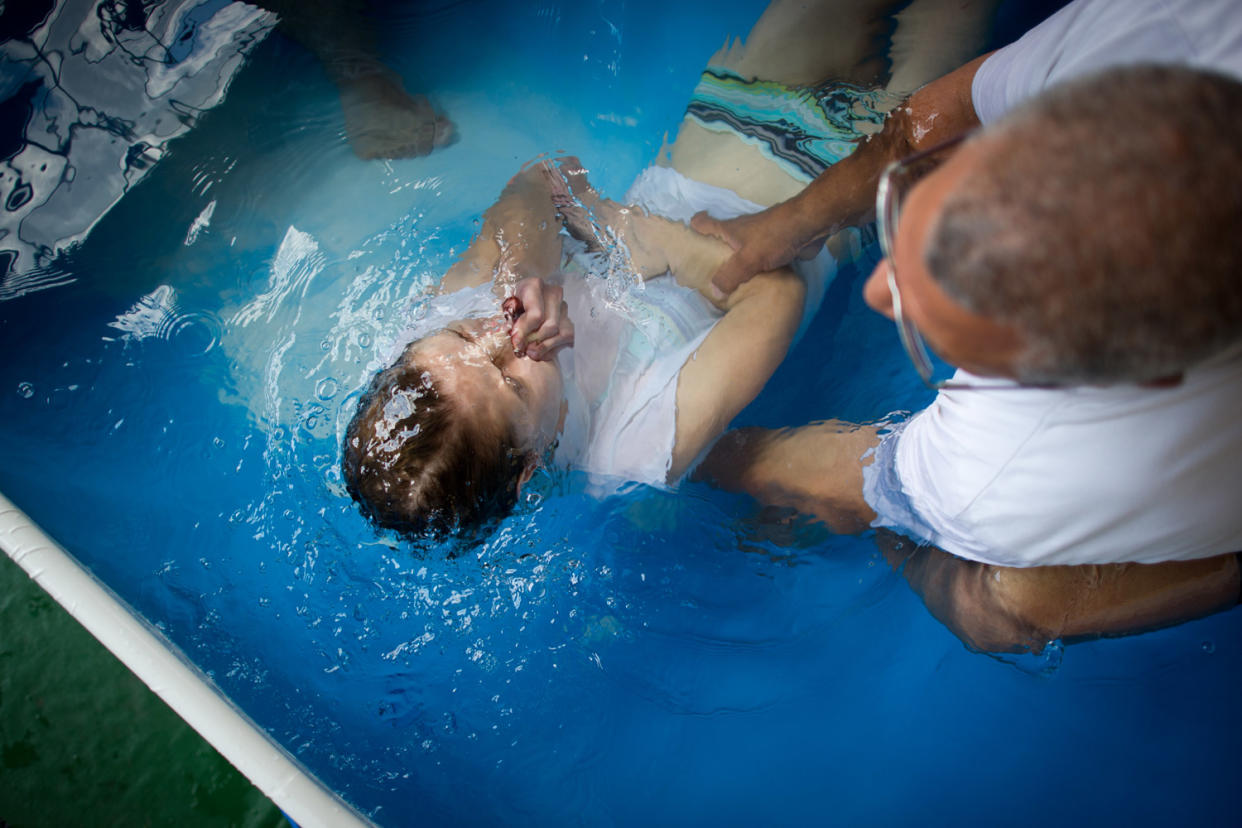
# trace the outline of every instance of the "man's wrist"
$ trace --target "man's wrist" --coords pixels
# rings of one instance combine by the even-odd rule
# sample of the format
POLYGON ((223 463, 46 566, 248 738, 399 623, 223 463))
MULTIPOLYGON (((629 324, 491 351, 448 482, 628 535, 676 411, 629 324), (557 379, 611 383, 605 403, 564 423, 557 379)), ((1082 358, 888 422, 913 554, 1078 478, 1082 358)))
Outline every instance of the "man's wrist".
POLYGON ((835 231, 834 223, 829 207, 812 186, 808 187, 782 205, 782 214, 778 217, 789 227, 793 229, 794 252, 795 256, 804 248, 816 240, 822 240, 835 231))

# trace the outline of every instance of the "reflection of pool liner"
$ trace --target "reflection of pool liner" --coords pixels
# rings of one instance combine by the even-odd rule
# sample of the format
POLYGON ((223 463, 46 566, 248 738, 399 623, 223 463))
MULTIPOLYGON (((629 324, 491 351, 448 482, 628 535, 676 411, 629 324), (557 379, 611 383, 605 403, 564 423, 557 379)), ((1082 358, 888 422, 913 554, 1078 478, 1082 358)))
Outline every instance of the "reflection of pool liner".
POLYGON ((274 28, 274 15, 241 2, 177 0, 143 8, 122 18, 101 5, 63 0, 42 19, 12 20, 0 40, 0 87, 15 90, 0 108, 0 300, 71 282, 73 277, 56 266, 56 258, 85 239, 94 227, 162 159, 172 140, 187 133, 204 113, 220 103, 246 56, 274 28))
POLYGON ((372 824, 319 782, 302 765, 224 697, 206 675, 176 650, 161 633, 128 608, 112 591, 86 570, 7 499, 0 495, 0 547, 36 582, 152 690, 302 828, 313 826, 368 826, 372 824))

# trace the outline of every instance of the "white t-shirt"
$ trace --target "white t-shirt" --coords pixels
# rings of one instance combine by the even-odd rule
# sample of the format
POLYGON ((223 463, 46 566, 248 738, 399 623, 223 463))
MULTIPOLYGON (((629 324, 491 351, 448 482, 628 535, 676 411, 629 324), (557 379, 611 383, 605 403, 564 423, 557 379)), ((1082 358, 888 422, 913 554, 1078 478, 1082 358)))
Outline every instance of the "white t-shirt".
MULTIPOLYGON (((1242 550, 1242 347, 1235 348, 1188 372, 1182 384, 1174 388, 1100 387, 945 391, 877 449, 875 462, 865 471, 867 499, 881 515, 876 525, 907 529, 960 557, 1007 566, 1157 561, 1200 558, 1242 550)), ((959 377, 976 383, 985 381, 959 371, 959 377)))
MULTIPOLYGON (((962 557, 1000 565, 1019 566, 1197 559, 1242 549, 1242 354, 1236 349, 1188 373, 1183 385, 1169 390, 1132 387, 941 392, 931 406, 884 439, 864 473, 866 501, 880 514, 875 525, 903 529, 962 557)), ((971 98, 984 125, 1055 83, 1115 65, 1138 62, 1182 63, 1242 77, 1242 5, 1236 0, 1077 0, 984 62, 974 78, 971 98)))
POLYGON ((1067 5, 1017 41, 997 51, 980 66, 971 86, 974 108, 983 125, 994 122, 1012 108, 1056 83, 1117 65, 1140 62, 1174 63, 1218 71, 1242 79, 1242 4, 1236 0, 1078 0, 1067 5))

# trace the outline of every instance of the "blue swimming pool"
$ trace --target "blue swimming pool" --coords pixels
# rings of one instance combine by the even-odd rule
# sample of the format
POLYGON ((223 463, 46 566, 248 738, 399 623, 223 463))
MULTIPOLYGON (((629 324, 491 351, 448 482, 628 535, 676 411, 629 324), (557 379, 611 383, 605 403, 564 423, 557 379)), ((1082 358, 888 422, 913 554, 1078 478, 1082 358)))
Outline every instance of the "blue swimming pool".
MULTIPOLYGON (((482 544, 452 551, 377 534, 352 507, 338 473, 340 437, 361 387, 422 297, 475 232, 479 215, 519 165, 544 153, 574 152, 604 192, 618 197, 675 128, 707 55, 752 25, 765 3, 548 3, 529 6, 476 1, 395 4, 381 17, 385 55, 408 82, 425 88, 456 122, 459 141, 423 159, 359 162, 343 141, 336 94, 309 54, 275 34, 256 47, 219 106, 208 114, 56 266, 58 286, 0 301, 0 489, 191 660, 240 708, 332 789, 380 825, 1234 824, 1238 808, 1242 612, 1236 610, 1141 637, 1052 647, 1041 656, 999 658, 967 651, 882 560, 871 537, 832 537, 812 526, 769 519, 748 502, 692 483, 676 494, 641 488, 598 502, 575 476, 543 473, 523 507, 482 544)), ((784 426, 829 417, 868 421, 928 402, 888 321, 866 311, 858 292, 874 251, 840 273, 807 335, 740 423, 784 426)))

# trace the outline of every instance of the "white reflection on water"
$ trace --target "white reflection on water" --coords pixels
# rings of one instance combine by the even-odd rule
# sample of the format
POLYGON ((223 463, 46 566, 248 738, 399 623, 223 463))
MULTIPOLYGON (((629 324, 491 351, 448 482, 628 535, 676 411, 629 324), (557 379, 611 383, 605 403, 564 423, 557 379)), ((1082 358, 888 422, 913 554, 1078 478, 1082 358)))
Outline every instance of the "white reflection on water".
POLYGON ((181 0, 146 7, 140 26, 131 15, 122 20, 95 0, 62 0, 32 32, 0 43, 0 93, 14 112, 24 111, 24 123, 5 125, 21 134, 0 167, 0 195, 7 209, 0 212, 0 278, 0 300, 65 282, 72 277, 47 270, 58 255, 82 241, 106 213, 147 174, 166 152, 169 142, 187 132, 202 114, 223 101, 229 83, 249 53, 275 26, 275 16, 245 3, 216 4, 214 8, 191 0, 181 0))

